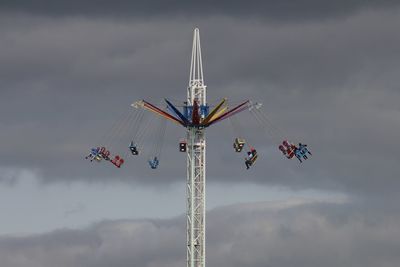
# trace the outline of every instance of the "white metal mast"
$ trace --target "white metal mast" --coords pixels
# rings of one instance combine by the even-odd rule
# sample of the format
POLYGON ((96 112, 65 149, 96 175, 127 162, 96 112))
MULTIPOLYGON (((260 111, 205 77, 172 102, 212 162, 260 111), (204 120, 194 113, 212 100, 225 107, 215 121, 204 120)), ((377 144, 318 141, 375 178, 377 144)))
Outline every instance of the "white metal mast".
MULTIPOLYGON (((187 267, 205 267, 205 178, 206 164, 205 155, 206 151, 205 130, 197 127, 187 127, 187 267)), ((204 84, 202 62, 199 30, 197 27, 194 32, 190 71, 189 85, 187 95, 188 105, 193 105, 195 99, 199 106, 206 105, 206 87, 204 84)))

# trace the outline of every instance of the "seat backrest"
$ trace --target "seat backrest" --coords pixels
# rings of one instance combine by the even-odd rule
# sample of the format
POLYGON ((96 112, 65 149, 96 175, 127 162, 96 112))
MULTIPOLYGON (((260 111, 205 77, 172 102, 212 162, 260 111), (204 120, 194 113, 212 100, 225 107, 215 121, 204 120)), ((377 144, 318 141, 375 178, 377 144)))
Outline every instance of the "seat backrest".
POLYGON ((253 164, 256 160, 257 160, 258 156, 257 154, 250 159, 253 164))

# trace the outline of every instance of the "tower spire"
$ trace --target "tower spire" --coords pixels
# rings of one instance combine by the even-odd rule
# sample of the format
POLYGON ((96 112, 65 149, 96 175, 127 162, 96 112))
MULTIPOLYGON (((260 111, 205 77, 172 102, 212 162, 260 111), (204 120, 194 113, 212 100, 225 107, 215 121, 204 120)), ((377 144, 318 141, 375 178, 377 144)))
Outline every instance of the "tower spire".
POLYGON ((193 36, 192 54, 191 57, 190 73, 188 91, 187 98, 189 105, 193 105, 195 99, 199 105, 206 105, 206 87, 204 83, 203 72, 202 58, 201 51, 200 38, 199 29, 195 28, 193 36))
POLYGON ((195 28, 193 37, 192 54, 191 59, 190 74, 189 83, 189 87, 195 85, 199 86, 203 86, 204 84, 203 73, 202 60, 201 53, 200 38, 199 29, 195 28))

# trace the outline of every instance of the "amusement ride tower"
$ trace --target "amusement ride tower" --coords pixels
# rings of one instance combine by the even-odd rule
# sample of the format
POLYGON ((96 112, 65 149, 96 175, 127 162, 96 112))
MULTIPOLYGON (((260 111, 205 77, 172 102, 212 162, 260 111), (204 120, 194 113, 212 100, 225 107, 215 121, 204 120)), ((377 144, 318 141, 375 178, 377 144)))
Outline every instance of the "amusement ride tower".
MULTIPOLYGON (((205 127, 189 126, 187 129, 187 217, 187 267, 205 267, 205 202, 206 196, 205 192, 206 170, 206 148, 205 127)), ((206 96, 206 87, 204 83, 200 41, 199 30, 196 28, 194 32, 190 71, 190 76, 187 94, 187 103, 196 103, 201 107, 207 107, 206 96)))
MULTIPOLYGON (((132 104, 133 107, 137 108, 141 107, 177 124, 186 128, 186 141, 180 144, 180 152, 187 152, 187 185, 186 189, 187 213, 187 267, 205 267, 205 217, 206 213, 205 206, 206 156, 206 143, 205 132, 206 128, 232 116, 251 107, 251 102, 247 100, 233 108, 228 107, 224 97, 211 111, 206 99, 206 87, 204 83, 199 31, 196 27, 194 31, 190 70, 189 84, 187 90, 187 97, 183 107, 183 111, 179 110, 176 106, 166 99, 167 106, 168 110, 161 109, 144 100, 139 101, 132 104)), ((158 159, 154 157, 154 161, 148 161, 153 169, 157 168, 158 164, 158 159)), ((255 152, 246 164, 252 165, 257 158, 255 152)), ((132 145, 131 149, 137 156, 136 146, 132 145)), ((243 144, 240 144, 240 148, 237 152, 241 151, 243 144)))
MULTIPOLYGON (((167 105, 166 109, 160 108, 144 100, 137 101, 131 105, 137 109, 145 109, 152 112, 165 119, 169 120, 186 129, 186 140, 181 140, 179 144, 179 151, 187 153, 186 211, 187 229, 187 267, 205 267, 205 258, 206 248, 205 237, 206 195, 205 191, 206 175, 206 139, 205 132, 207 128, 244 110, 249 110, 267 133, 270 122, 266 115, 260 111, 261 104, 247 100, 234 107, 229 107, 225 97, 211 109, 206 100, 206 87, 204 83, 199 28, 194 30, 190 69, 189 84, 187 90, 187 97, 181 110, 167 99, 165 101, 167 105)), ((103 159, 110 162, 120 169, 125 160, 117 154, 113 158, 108 150, 104 147, 92 148, 91 153, 85 158, 99 162, 103 159)), ((300 143, 298 147, 284 139, 283 143, 278 147, 289 160, 295 156, 301 161, 307 158, 306 153, 311 154, 305 146, 300 143)), ((245 163, 247 170, 254 164, 258 156, 257 150, 242 138, 235 138, 233 146, 236 152, 241 152, 245 144, 249 147, 245 163)), ((147 127, 140 132, 140 127, 136 127, 137 130, 129 147, 132 155, 139 156, 140 141, 146 132, 147 127)), ((156 142, 156 150, 154 158, 149 161, 150 167, 156 170, 158 166, 162 142, 156 142)), ((139 112, 136 118, 132 120, 134 124, 141 121, 143 113, 139 112)), ((159 137, 162 137, 165 129, 160 131, 159 137)), ((122 129, 120 126, 115 128, 122 129)))

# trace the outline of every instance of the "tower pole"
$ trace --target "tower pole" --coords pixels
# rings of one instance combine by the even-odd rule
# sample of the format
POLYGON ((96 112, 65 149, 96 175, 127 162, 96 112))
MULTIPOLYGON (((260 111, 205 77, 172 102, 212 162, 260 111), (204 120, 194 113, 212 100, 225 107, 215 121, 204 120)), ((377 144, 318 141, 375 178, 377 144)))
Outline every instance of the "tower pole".
MULTIPOLYGON (((198 127, 187 127, 187 218, 187 267, 205 267, 205 196, 206 160, 205 156, 206 150, 206 145, 205 130, 198 127)), ((192 105, 196 100, 199 106, 206 105, 206 87, 204 84, 202 62, 199 31, 196 27, 194 31, 189 83, 187 93, 187 97, 188 105, 192 105)))

